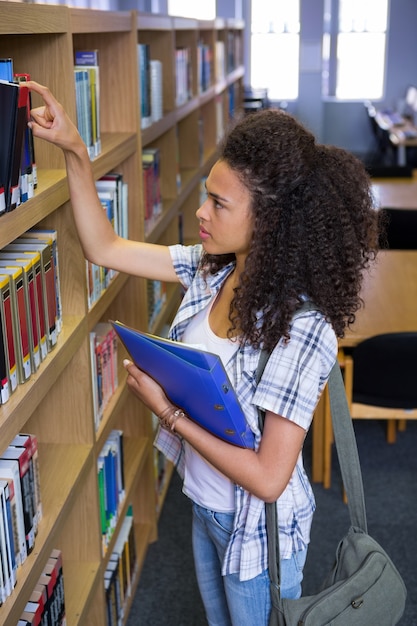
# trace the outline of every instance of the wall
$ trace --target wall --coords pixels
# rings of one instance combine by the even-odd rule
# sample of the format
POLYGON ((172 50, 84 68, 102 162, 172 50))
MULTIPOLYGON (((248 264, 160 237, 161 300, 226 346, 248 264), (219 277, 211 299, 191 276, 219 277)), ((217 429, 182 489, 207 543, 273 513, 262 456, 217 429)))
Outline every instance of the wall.
MULTIPOLYGON (((389 20, 389 31, 387 45, 386 90, 384 101, 376 103, 379 108, 388 107, 395 108, 403 97, 409 83, 417 84, 417 40, 415 29, 417 22, 417 2, 413 0, 391 0, 391 6, 389 20)), ((326 143, 338 145, 357 153, 367 153, 373 144, 372 135, 363 102, 338 102, 330 100, 322 101, 322 131, 321 140, 326 143)), ((316 91, 310 93, 311 97, 315 97, 316 91)), ((308 90, 304 89, 303 93, 308 95, 308 90)), ((304 4, 309 0, 303 0, 304 4)))
MULTIPOLYGON (((340 146, 359 154, 364 154, 370 150, 373 140, 363 101, 339 102, 332 99, 321 99, 321 69, 320 64, 322 32, 323 0, 301 0, 301 24, 299 95, 297 102, 288 102, 288 110, 296 115, 315 134, 319 141, 340 146)), ((386 95, 383 101, 375 104, 380 107, 396 107, 402 99, 409 84, 417 84, 417 39, 416 35, 417 15, 417 0, 391 0, 387 50, 386 95)), ((232 17, 243 18, 246 24, 244 39, 245 83, 249 85, 250 51, 250 8, 252 0, 217 0, 217 16, 222 17, 232 17)), ((121 9, 136 8, 142 11, 167 12, 167 0, 117 0, 121 9)))
MULTIPOLYGON (((297 101, 288 103, 288 110, 293 113, 314 132, 319 141, 340 146, 362 155, 369 151, 373 143, 373 139, 363 101, 341 102, 330 99, 321 99, 321 74, 320 61, 322 33, 323 0, 301 0, 301 12, 299 97, 297 101)), ((415 29, 417 22, 417 0, 391 0, 391 4, 387 50, 386 95, 383 101, 375 104, 380 107, 395 107, 404 95, 407 86, 412 83, 417 85, 417 40, 415 29)), ((250 6, 251 0, 243 0, 244 12, 243 16, 247 25, 245 66, 247 70, 245 81, 249 85, 249 78, 250 6)))

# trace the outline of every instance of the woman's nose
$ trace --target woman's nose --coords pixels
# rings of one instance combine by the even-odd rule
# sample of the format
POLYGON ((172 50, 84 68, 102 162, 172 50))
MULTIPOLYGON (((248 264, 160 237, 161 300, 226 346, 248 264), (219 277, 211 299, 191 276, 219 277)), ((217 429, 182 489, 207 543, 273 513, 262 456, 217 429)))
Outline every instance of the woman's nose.
POLYGON ((202 220, 208 219, 207 218, 207 204, 208 198, 205 199, 205 200, 196 211, 196 215, 197 219, 202 220))

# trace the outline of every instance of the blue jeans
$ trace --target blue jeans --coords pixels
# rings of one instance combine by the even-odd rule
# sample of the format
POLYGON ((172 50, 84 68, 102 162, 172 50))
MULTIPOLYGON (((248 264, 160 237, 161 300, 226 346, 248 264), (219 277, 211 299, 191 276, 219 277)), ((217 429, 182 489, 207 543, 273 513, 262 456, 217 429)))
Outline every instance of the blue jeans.
MULTIPOLYGON (((193 529, 192 533, 194 557, 197 579, 209 626, 267 626, 271 607, 268 569, 249 581, 239 581, 239 574, 222 576, 221 571, 222 564, 233 526, 234 514, 220 513, 207 510, 193 503, 193 529)), ((298 598, 301 594, 301 583, 307 550, 296 553, 292 558, 281 561, 281 596, 288 598, 298 598)))

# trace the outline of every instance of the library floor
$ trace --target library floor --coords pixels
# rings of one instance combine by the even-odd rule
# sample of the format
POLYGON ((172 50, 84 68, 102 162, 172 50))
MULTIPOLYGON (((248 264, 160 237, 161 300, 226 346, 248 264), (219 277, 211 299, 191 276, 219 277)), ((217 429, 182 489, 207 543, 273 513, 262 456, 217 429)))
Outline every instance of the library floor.
MULTIPOLYGON (((387 551, 403 576, 408 592, 406 611, 398 626, 417 626, 417 453, 417 422, 408 421, 406 431, 398 434, 397 442, 391 446, 385 442, 385 423, 355 420, 355 428, 362 468, 367 510, 369 532, 387 551)), ((126 626, 207 626, 194 574, 191 547, 191 513, 189 500, 181 493, 181 481, 176 473, 172 479, 159 525, 159 540, 149 547, 138 588, 126 626)), ((327 491, 317 484, 313 485, 317 503, 302 592, 307 595, 317 590, 317 582, 324 578, 332 564, 337 542, 347 530, 348 518, 347 507, 342 503, 340 477, 335 453, 333 456, 332 487, 327 491)), ((309 474, 311 464, 311 443, 308 436, 304 451, 305 468, 309 474)))

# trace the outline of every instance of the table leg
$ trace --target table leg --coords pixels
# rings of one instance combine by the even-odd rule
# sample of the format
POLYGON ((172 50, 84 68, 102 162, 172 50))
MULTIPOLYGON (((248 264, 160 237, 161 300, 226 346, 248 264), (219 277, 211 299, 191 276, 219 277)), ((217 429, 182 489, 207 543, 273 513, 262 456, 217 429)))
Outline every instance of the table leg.
POLYGON ((325 394, 323 393, 317 406, 314 416, 312 426, 312 482, 323 482, 323 463, 324 441, 324 426, 325 404, 325 394))
POLYGON ((399 144, 397 147, 397 161, 399 166, 405 166, 406 164, 406 146, 404 145, 399 144))

